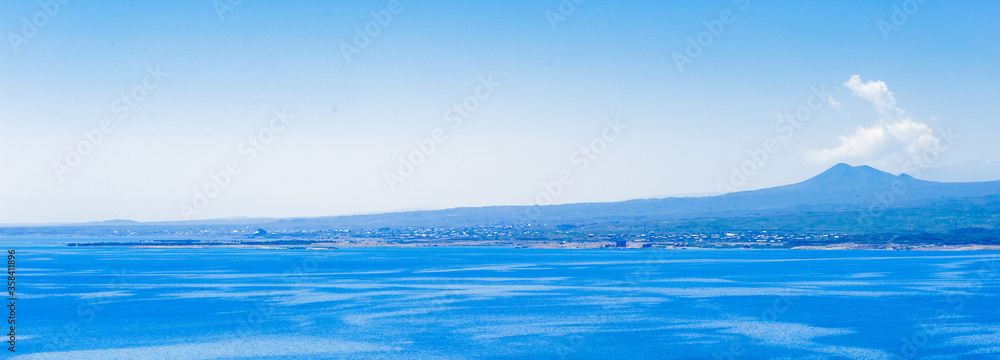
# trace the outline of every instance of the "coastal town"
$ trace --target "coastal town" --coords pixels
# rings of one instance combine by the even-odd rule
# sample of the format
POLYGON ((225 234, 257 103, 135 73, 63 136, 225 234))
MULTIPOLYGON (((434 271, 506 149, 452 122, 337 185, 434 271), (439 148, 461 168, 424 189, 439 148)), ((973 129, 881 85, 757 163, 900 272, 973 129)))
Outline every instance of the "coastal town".
MULTIPOLYGON (((614 231, 590 231, 564 226, 529 225, 516 226, 486 226, 447 228, 408 227, 367 229, 304 229, 273 227, 267 229, 253 226, 211 226, 196 228, 169 228, 142 226, 109 228, 104 230, 93 228, 87 230, 94 241, 68 243, 69 246, 203 247, 215 246, 236 247, 329 249, 341 247, 413 247, 436 246, 498 246, 520 248, 610 249, 690 249, 695 248, 792 249, 862 249, 885 250, 942 249, 984 250, 997 248, 1000 244, 977 242, 956 243, 945 238, 936 238, 927 234, 852 234, 820 231, 802 232, 759 230, 731 230, 715 232, 670 232, 645 230, 640 227, 618 229, 614 231)), ((962 233, 964 239, 970 238, 968 233, 962 233)))

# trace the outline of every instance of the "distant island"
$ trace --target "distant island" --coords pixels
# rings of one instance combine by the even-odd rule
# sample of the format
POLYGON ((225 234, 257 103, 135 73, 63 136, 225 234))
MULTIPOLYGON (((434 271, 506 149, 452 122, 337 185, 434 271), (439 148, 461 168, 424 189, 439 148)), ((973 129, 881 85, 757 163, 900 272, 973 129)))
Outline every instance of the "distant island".
POLYGON ((193 247, 228 246, 274 248, 325 248, 357 246, 506 246, 532 248, 632 248, 639 249, 678 248, 898 249, 1000 250, 1000 182, 948 183, 925 181, 906 175, 894 175, 869 167, 840 164, 804 182, 768 189, 730 193, 716 196, 651 199, 604 203, 587 203, 541 206, 500 206, 346 216, 278 219, 222 219, 181 222, 137 222, 125 220, 76 224, 0 226, 0 236, 93 237, 121 238, 115 241, 71 242, 70 246, 92 246, 193 247))

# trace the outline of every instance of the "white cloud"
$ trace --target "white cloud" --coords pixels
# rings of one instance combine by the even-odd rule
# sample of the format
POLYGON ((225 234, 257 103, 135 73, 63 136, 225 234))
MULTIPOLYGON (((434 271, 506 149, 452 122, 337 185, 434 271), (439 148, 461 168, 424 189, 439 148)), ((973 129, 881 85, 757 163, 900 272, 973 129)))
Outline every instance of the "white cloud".
POLYGON ((818 150, 810 150, 808 154, 810 158, 818 162, 827 162, 840 159, 864 157, 868 157, 879 151, 883 148, 886 141, 886 131, 883 126, 879 125, 870 128, 858 127, 853 135, 843 136, 839 136, 840 145, 834 148, 818 150))
POLYGON ((879 115, 878 122, 870 126, 860 126, 851 134, 839 136, 839 144, 831 148, 806 151, 806 157, 811 161, 824 164, 836 162, 859 162, 877 165, 884 168, 900 168, 906 160, 919 154, 923 149, 940 146, 940 139, 936 137, 933 131, 927 124, 916 121, 907 116, 905 111, 897 106, 893 93, 889 91, 887 85, 881 81, 873 81, 863 82, 859 75, 854 75, 844 85, 856 96, 872 103, 879 115))
POLYGON ((829 104, 832 108, 839 108, 841 104, 841 103, 836 100, 831 96, 829 96, 828 95, 827 100, 829 104))
POLYGON ((853 75, 844 85, 852 90, 852 94, 873 103, 880 115, 897 115, 902 116, 906 113, 898 107, 893 93, 889 91, 887 85, 882 81, 876 81, 862 82, 860 75, 853 75))

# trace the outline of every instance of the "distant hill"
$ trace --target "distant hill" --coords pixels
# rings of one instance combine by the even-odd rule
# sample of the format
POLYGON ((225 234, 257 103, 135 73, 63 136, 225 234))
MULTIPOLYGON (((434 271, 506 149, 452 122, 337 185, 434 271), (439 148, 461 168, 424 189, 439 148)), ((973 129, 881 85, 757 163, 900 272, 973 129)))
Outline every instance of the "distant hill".
POLYGON ((109 220, 93 222, 85 223, 79 225, 133 225, 140 224, 140 222, 132 220, 120 219, 116 219, 114 220, 109 220))
MULTIPOLYGON (((360 227, 371 228, 402 226, 445 227, 531 223, 558 224, 581 224, 612 221, 673 221, 685 219, 730 218, 776 214, 798 214, 809 212, 855 213, 857 217, 872 217, 890 209, 911 209, 913 216, 920 217, 919 208, 929 206, 939 206, 942 201, 993 201, 985 197, 1000 195, 1000 181, 972 183, 943 183, 919 180, 905 174, 897 176, 866 166, 853 167, 846 164, 839 164, 815 177, 799 183, 766 189, 706 197, 648 199, 606 203, 585 203, 530 207, 518 206, 502 206, 393 213, 373 215, 326 217, 276 220, 273 225, 304 228, 323 227, 348 228, 360 227)), ((983 214, 968 214, 975 217, 983 214)))
MULTIPOLYGON (((451 228, 493 226, 525 226, 529 225, 610 231, 626 231, 642 223, 642 228, 665 231, 690 232, 732 229, 763 229, 808 231, 819 230, 858 233, 877 231, 945 231, 955 228, 997 228, 1000 223, 1000 181, 964 183, 949 183, 920 180, 907 175, 893 175, 870 167, 839 164, 812 178, 792 185, 706 197, 678 197, 602 203, 583 203, 543 206, 498 206, 346 216, 276 219, 240 218, 174 222, 139 223, 125 220, 47 227, 47 229, 23 230, 19 233, 43 232, 47 234, 70 233, 94 233, 124 227, 152 233, 151 228, 176 229, 201 229, 213 227, 316 230, 402 228, 451 228)), ((13 232, 9 228, 0 228, 0 234, 13 232)))

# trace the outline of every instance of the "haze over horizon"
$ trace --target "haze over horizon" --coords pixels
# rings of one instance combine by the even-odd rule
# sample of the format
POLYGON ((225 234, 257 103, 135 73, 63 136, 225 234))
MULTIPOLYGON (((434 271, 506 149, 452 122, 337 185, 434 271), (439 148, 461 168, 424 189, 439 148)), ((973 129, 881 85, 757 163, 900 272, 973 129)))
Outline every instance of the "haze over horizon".
POLYGON ((963 171, 976 172, 1000 151, 1000 124, 993 109, 1000 76, 998 40, 1000 3, 925 2, 901 15, 903 1, 824 3, 717 1, 689 4, 581 2, 568 9, 563 1, 505 4, 430 4, 402 0, 345 4, 245 2, 221 9, 214 2, 139 3, 5 2, 0 5, 0 126, 0 223, 88 222, 118 218, 142 221, 194 220, 233 217, 304 217, 473 206, 597 202, 758 189, 800 182, 842 162, 938 181, 963 171))

